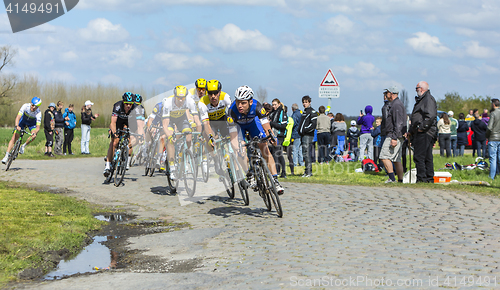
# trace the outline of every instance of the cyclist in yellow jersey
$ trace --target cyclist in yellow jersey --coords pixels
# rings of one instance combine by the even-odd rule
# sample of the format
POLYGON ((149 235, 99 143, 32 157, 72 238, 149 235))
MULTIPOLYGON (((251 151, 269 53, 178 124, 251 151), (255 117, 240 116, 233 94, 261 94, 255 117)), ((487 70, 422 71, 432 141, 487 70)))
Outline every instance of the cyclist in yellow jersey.
MULTIPOLYGON (((174 95, 163 100, 163 114, 162 118, 163 128, 168 140, 167 145, 167 156, 171 170, 171 179, 175 181, 176 177, 174 174, 175 170, 174 159, 175 149, 172 137, 175 131, 174 127, 179 131, 186 133, 192 132, 192 128, 196 127, 198 131, 201 131, 201 125, 194 100, 189 96, 189 92, 185 86, 180 85, 174 88, 174 95), (193 119, 196 122, 192 122, 193 119)), ((186 139, 188 147, 191 147, 192 136, 188 135, 186 139)))
POLYGON ((206 94, 206 88, 207 82, 205 79, 201 78, 200 78, 195 81, 195 88, 189 89, 189 92, 195 102, 195 103, 197 106, 199 102, 206 94))

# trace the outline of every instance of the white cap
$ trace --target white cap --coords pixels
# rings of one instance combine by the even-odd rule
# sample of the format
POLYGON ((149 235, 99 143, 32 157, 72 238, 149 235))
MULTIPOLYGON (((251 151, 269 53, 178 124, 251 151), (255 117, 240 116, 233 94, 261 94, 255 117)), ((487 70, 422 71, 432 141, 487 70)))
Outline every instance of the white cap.
POLYGON ((356 125, 356 121, 355 120, 351 120, 351 125, 356 125))
POLYGON ((450 112, 449 110, 447 114, 450 116, 453 116, 454 114, 454 112, 450 110, 450 112))
POLYGON ((94 103, 93 103, 89 100, 88 99, 85 103, 85 106, 90 105, 94 105, 94 103))

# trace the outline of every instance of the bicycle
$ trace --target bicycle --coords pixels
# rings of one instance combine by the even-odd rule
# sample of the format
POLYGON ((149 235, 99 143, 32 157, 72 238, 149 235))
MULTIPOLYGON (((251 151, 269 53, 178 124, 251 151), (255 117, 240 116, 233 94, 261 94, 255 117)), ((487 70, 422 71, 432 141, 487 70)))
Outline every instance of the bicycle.
POLYGON ((270 138, 272 138, 271 133, 267 137, 263 138, 255 137, 246 144, 245 145, 250 151, 250 165, 253 172, 254 178, 256 179, 257 189, 260 195, 263 199, 268 211, 271 211, 273 204, 275 208, 279 218, 283 217, 283 212, 281 204, 274 180, 274 179, 266 163, 258 146, 259 143, 267 143, 270 138))
POLYGON ((120 134, 119 141, 117 148, 113 156, 113 159, 111 160, 110 173, 106 179, 109 184, 114 173, 114 184, 117 188, 123 181, 126 169, 129 156, 129 140, 130 136, 137 136, 138 138, 142 138, 142 135, 136 134, 130 132, 129 128, 122 129, 118 129, 116 133, 120 134))
POLYGON ((196 162, 197 172, 198 176, 198 166, 200 167, 202 176, 204 183, 208 182, 209 174, 209 156, 208 152, 207 145, 200 132, 194 132, 191 134, 195 137, 193 141, 193 154, 196 162))
MULTIPOLYGON (((19 153, 19 149, 20 149, 22 143, 22 139, 24 134, 32 135, 31 133, 26 131, 23 129, 21 129, 19 138, 15 143, 9 154, 9 157, 6 164, 6 171, 8 171, 12 162, 16 159, 19 153)), ((14 133, 16 129, 14 129, 12 133, 14 133)))
POLYGON ((155 171, 157 158, 159 158, 162 156, 158 156, 158 147, 160 144, 160 138, 162 133, 163 127, 157 126, 152 126, 151 129, 156 129, 156 131, 152 137, 152 140, 150 145, 147 150, 146 154, 145 169, 145 176, 149 176, 152 177, 155 171))
POLYGON ((223 183, 231 200, 235 197, 235 183, 237 185, 245 205, 249 205, 248 187, 245 178, 244 172, 242 166, 238 161, 235 153, 232 149, 230 142, 230 137, 225 137, 214 140, 214 145, 215 157, 220 168, 218 173, 220 176, 219 181, 223 183))
POLYGON ((171 179, 171 169, 168 163, 168 157, 166 163, 166 173, 169 187, 171 192, 176 192, 178 187, 179 180, 182 178, 184 181, 185 188, 187 193, 189 197, 193 197, 196 189, 196 175, 197 167, 194 159, 193 154, 187 145, 186 138, 187 134, 191 133, 173 133, 173 138, 175 139, 174 143, 175 149, 174 159, 175 169, 174 173, 176 177, 175 181, 171 179), (177 136, 181 136, 178 139, 177 136))

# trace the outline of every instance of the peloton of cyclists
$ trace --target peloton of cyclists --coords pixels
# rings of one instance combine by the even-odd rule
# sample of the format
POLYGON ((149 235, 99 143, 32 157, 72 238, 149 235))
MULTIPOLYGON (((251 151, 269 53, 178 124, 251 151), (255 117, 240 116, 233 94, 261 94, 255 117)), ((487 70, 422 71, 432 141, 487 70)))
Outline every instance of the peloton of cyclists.
MULTIPOLYGON (((255 188, 256 182, 252 172, 248 171, 248 167, 247 163, 248 159, 245 148, 239 151, 239 147, 240 140, 244 140, 247 131, 252 139, 254 137, 264 138, 269 131, 272 136, 270 124, 266 116, 266 112, 261 103, 253 99, 253 90, 247 86, 240 86, 235 93, 235 100, 229 107, 227 115, 227 121, 233 149, 238 152, 238 158, 240 163, 247 172, 247 181, 250 185, 250 187, 255 188), (239 131, 240 135, 238 136, 239 131)), ((277 172, 274 159, 269 150, 267 143, 259 143, 259 148, 275 181, 277 190, 280 195, 284 193, 284 189, 281 185, 278 180, 277 172)), ((276 147, 276 138, 274 135, 270 142, 276 147)))
POLYGON ((25 103, 20 109, 16 117, 15 122, 15 128, 16 128, 8 145, 7 151, 4 158, 2 159, 2 163, 6 164, 10 153, 16 141, 19 139, 21 130, 26 128, 30 131, 31 135, 24 144, 22 144, 19 150, 20 155, 24 153, 25 147, 35 139, 40 129, 41 122, 42 116, 41 112, 39 108, 42 102, 40 98, 36 97, 33 97, 30 103, 25 103))
MULTIPOLYGON (((172 97, 167 98, 163 100, 163 113, 162 117, 163 129, 167 137, 167 156, 170 169, 170 179, 176 180, 175 171, 174 157, 175 151, 173 136, 174 132, 176 131, 184 133, 188 133, 192 132, 192 128, 196 128, 199 133, 201 130, 201 124, 199 120, 197 109, 195 103, 188 90, 185 86, 179 85, 174 88, 172 97)), ((192 135, 185 136, 188 147, 191 147, 192 135)))

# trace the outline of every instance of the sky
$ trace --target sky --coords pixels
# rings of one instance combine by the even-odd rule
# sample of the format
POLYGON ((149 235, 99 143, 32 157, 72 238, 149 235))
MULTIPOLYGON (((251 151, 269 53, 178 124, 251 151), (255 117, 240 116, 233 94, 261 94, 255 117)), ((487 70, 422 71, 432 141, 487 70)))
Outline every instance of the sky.
POLYGON ((267 101, 277 98, 290 108, 293 102, 301 105, 302 96, 311 95, 313 108, 328 104, 328 99, 320 99, 318 95, 319 85, 330 68, 333 72, 340 86, 340 98, 331 100, 332 111, 356 116, 367 105, 374 106, 374 114, 379 114, 383 103, 383 90, 393 85, 406 90, 411 100, 415 94, 415 86, 420 81, 428 81, 431 92, 438 101, 448 92, 457 92, 466 98, 472 95, 498 97, 500 86, 500 1, 484 0, 469 1, 459 0, 265 0, 81 0, 75 8, 59 18, 31 29, 13 34, 6 13, 0 14, 0 45, 10 45, 18 50, 14 66, 1 70, 9 73, 37 75, 41 81, 61 81, 71 84, 114 84, 125 87, 129 86, 155 88, 157 92, 167 91, 178 85, 192 85, 197 78, 218 79, 223 85, 222 90, 233 96, 237 86, 248 85, 256 91, 260 88, 267 90, 267 101))

